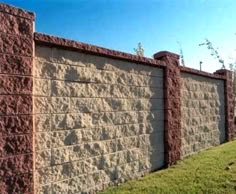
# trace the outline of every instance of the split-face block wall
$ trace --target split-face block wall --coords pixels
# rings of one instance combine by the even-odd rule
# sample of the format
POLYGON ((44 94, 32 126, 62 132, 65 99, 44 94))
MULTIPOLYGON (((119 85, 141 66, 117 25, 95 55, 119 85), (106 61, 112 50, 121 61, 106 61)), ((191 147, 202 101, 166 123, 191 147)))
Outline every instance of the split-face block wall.
POLYGON ((1 26, 0 47, 0 75, 1 81, 0 100, 1 104, 0 129, 0 193, 66 193, 74 194, 82 192, 91 192, 102 189, 110 185, 127 180, 175 163, 178 160, 201 150, 232 140, 234 136, 233 119, 233 102, 231 73, 226 70, 219 70, 214 75, 179 66, 178 55, 167 52, 160 52, 155 54, 153 59, 146 58, 59 38, 33 32, 34 14, 0 3, 0 22, 1 26))

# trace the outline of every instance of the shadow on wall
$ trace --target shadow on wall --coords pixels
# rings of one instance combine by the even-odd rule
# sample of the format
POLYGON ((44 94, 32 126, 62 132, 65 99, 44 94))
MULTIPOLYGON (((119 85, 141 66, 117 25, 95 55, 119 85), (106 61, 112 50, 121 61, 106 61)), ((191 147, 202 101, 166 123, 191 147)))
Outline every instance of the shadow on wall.
POLYGON ((49 149, 51 155, 41 155, 36 162, 36 167, 39 171, 36 176, 36 184, 40 187, 49 182, 53 183, 50 189, 59 192, 60 183, 66 179, 65 184, 69 184, 66 188, 71 189, 70 183, 75 179, 81 178, 92 183, 87 185, 78 185, 77 192, 95 190, 104 185, 124 181, 158 169, 164 165, 164 111, 163 88, 163 69, 158 67, 152 67, 140 64, 91 55, 64 49, 59 49, 36 45, 35 76, 37 80, 34 85, 35 90, 34 103, 36 117, 42 119, 44 114, 51 121, 50 130, 36 129, 36 151, 49 149), (50 176, 44 177, 43 169, 55 169, 50 176), (67 170, 68 165, 71 169, 67 170))

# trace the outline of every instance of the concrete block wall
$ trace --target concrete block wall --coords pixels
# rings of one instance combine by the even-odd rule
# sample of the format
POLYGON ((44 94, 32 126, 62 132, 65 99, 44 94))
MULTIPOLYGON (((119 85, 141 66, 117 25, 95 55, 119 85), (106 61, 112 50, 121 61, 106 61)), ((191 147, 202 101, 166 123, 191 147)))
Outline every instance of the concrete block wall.
POLYGON ((215 79, 192 74, 190 73, 181 73, 181 110, 182 114, 181 119, 181 132, 182 134, 181 139, 181 156, 183 157, 194 153, 207 148, 218 145, 226 141, 225 130, 225 107, 224 84, 224 80, 220 79, 215 79))
POLYGON ((60 38, 33 32, 34 14, 17 8, 0 3, 0 104, 0 193, 28 194, 35 193, 91 193, 104 188, 109 185, 118 183, 173 164, 190 154, 232 140, 235 136, 234 119, 234 106, 232 90, 232 75, 230 71, 223 69, 211 74, 184 67, 179 66, 179 56, 175 54, 165 51, 154 54, 154 59, 147 58, 60 38))
POLYGON ((152 68, 144 65, 106 58, 63 49, 41 46, 36 44, 34 67, 34 86, 33 101, 35 124, 35 182, 37 193, 77 193, 100 189, 112 182, 119 182, 139 176, 147 172, 158 169, 164 165, 164 110, 163 87, 163 68, 152 68))

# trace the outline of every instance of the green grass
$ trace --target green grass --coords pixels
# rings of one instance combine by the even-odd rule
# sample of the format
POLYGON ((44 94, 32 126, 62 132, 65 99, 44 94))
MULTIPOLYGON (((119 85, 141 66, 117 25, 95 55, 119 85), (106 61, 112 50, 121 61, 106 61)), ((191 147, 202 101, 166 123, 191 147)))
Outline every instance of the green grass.
POLYGON ((183 160, 179 162, 175 165, 167 169, 161 170, 141 178, 127 182, 118 186, 112 187, 100 193, 101 194, 232 194, 236 194, 236 140, 222 145, 218 147, 212 148, 192 156, 183 160))

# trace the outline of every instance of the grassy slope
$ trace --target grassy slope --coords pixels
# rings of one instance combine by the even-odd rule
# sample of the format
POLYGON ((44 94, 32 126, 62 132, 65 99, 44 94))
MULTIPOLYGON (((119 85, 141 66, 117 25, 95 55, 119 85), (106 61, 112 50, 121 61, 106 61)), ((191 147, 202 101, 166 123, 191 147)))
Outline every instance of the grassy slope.
POLYGON ((110 188, 101 194, 162 194, 190 194, 194 193, 199 194, 231 194, 236 193, 236 141, 224 144, 218 147, 213 148, 192 156, 167 169, 156 172, 139 179, 127 182, 117 187, 110 188))

